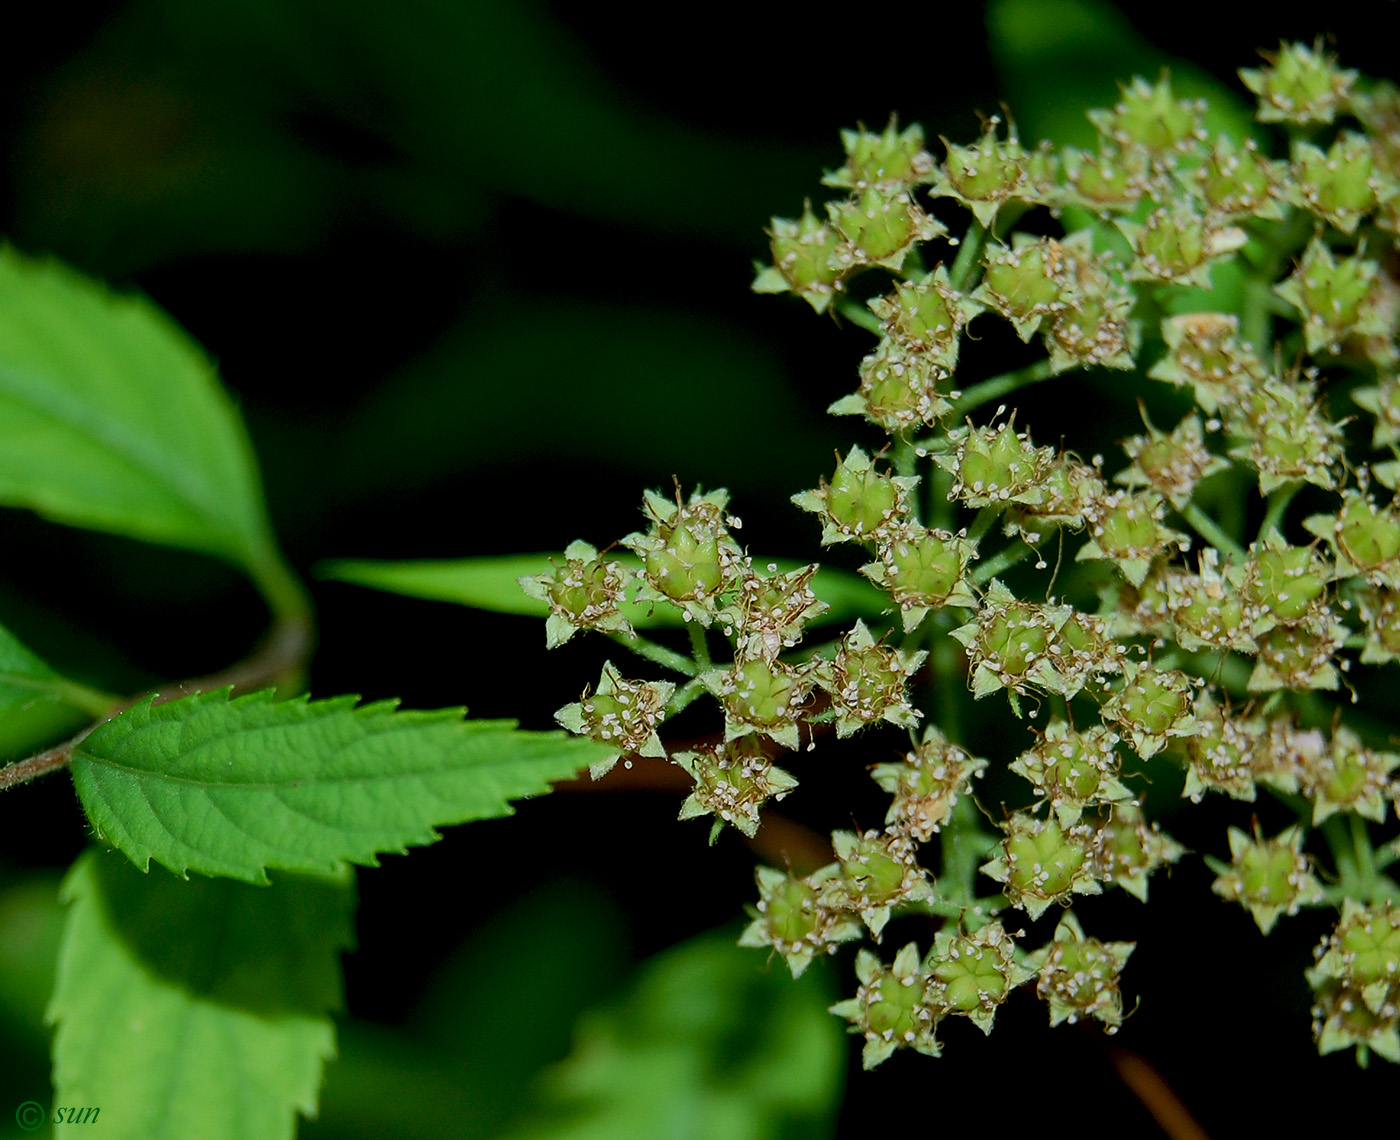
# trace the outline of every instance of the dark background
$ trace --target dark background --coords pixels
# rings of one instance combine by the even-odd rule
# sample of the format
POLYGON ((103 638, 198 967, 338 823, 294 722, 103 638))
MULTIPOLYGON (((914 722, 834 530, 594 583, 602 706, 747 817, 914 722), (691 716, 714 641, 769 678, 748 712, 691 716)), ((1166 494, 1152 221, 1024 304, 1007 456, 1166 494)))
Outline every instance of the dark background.
MULTIPOLYGON (((1335 6, 1324 22, 1238 21, 1220 4, 1041 5, 1058 14, 1019 56, 1010 32, 989 46, 988 13, 976 5, 858 6, 827 22, 805 7, 761 3, 668 10, 496 0, 138 2, 36 6, 0 77, 0 228, 26 253, 52 253, 101 278, 148 292, 207 348, 244 412, 261 461, 272 513, 289 559, 304 572, 329 557, 433 558, 560 548, 577 536, 601 546, 637 527, 643 487, 727 485, 755 551, 817 557, 816 529, 786 500, 830 468, 833 448, 878 441, 863 424, 822 415, 850 387, 868 335, 747 289, 769 217, 794 215, 840 158, 837 129, 899 117, 961 142, 1005 99, 1029 140, 1113 99, 1113 80, 1181 58, 1174 72, 1226 83, 1280 40, 1331 33, 1346 65, 1393 77, 1393 52, 1377 21, 1394 5, 1335 6)), ((626 944, 569 1001, 604 996, 636 957, 733 918, 752 892, 752 854, 731 836, 709 850, 702 824, 676 825, 674 794, 557 795, 361 876, 361 950, 346 961, 352 1014, 400 1025, 461 938, 514 898, 569 873, 616 912, 626 944)), ((1127 986, 1142 1002, 1116 1041, 1150 1059, 1215 1137, 1300 1126, 1322 1104, 1378 1110, 1394 1073, 1314 1056, 1301 971, 1327 923, 1321 914, 1283 923, 1265 943, 1245 913, 1215 900, 1199 859, 1154 882, 1150 909, 1116 896, 1080 908, 1101 936, 1139 939, 1127 986)), ((61 669, 119 692, 214 670, 247 652, 265 620, 257 599, 233 572, 195 557, 76 532, 10 510, 0 514, 10 552, 0 618, 61 669)), ((318 582, 320 637, 312 693, 402 697, 413 708, 458 704, 540 728, 596 674, 602 652, 580 639, 546 657, 538 624, 318 582)), ((1045 1029, 1043 1008, 1025 998, 1010 1004, 990 1041, 954 1026, 943 1060, 901 1057, 851 1081, 841 1131, 869 1125, 910 1082, 930 1090, 924 1123, 967 1115, 1016 1126, 1060 1115, 1138 1133, 1152 1125, 1114 1077, 1099 1033, 1045 1029)), ((22 791, 31 806, 0 838, 0 863, 62 867, 86 840, 65 776, 22 791)), ((1060 391, 1029 395, 1024 416, 1041 443, 1065 435, 1086 452, 1131 430, 1131 401, 1102 392, 1103 422, 1090 424, 1060 391)), ((878 823, 876 796, 795 807, 815 829, 878 823)), ((822 760, 850 776, 899 749, 897 734, 871 734, 822 760)), ((1213 803, 1192 813, 1184 840, 1216 851, 1238 805, 1213 803)), ((1009 757, 1024 730, 986 701, 978 746, 1009 757)), ((992 373, 1017 350, 997 340, 967 349, 968 367, 992 373)), ((995 5, 991 27, 1021 7, 995 5)))

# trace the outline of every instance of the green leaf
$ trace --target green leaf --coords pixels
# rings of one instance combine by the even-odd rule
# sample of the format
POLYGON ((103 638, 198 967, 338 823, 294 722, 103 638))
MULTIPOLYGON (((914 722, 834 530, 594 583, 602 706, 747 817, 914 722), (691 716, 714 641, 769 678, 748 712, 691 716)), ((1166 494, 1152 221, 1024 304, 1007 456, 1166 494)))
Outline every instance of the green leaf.
POLYGON ((118 702, 115 697, 93 691, 60 675, 0 625, 0 760, 27 755, 104 714, 118 702))
POLYGON ((510 1140, 651 1140, 680 1135, 697 1140, 762 1140, 769 1137, 831 1135, 831 1114, 840 1095, 846 1053, 845 1036, 826 1010, 832 999, 823 971, 811 971, 797 982, 764 968, 762 958, 735 946, 733 937, 709 935, 673 949, 648 963, 630 997, 618 1008, 594 1013, 581 1022, 572 1057, 552 1073, 546 1090, 554 1110, 551 1116, 510 1134, 510 1140))
POLYGON ((522 732, 510 721, 466 721, 461 710, 397 711, 393 700, 356 708, 357 697, 276 702, 270 690, 229 701, 226 689, 163 704, 141 703, 91 732, 73 752, 72 771, 77 792, 95 830, 144 870, 152 857, 179 875, 190 870, 265 883, 265 868, 327 873, 346 862, 374 865, 376 853, 400 851, 439 839, 434 827, 512 814, 508 800, 548 792, 550 781, 566 778, 608 753, 603 746, 559 732, 522 732))
POLYGON ((248 573, 280 611, 300 613, 305 604, 276 550, 266 516, 252 450, 236 410, 217 382, 214 367, 194 342, 163 313, 143 297, 116 295, 57 262, 28 260, 9 247, 0 247, 0 503, 30 508, 53 520, 202 552, 228 560, 248 573))
MULTIPOLYGON (((548 603, 526 596, 517 584, 518 577, 542 574, 564 561, 562 553, 482 557, 439 561, 334 560, 318 565, 314 571, 317 577, 359 585, 411 597, 456 603, 479 609, 544 619, 549 615, 548 603)), ((890 599, 859 575, 822 566, 811 583, 817 597, 832 607, 811 621, 812 626, 839 622, 857 616, 873 616, 891 607, 890 599)), ((679 627, 685 624, 679 607, 630 601, 622 610, 635 628, 679 627)), ((807 565, 794 559, 754 559, 754 565, 765 572, 772 564, 783 574, 807 565)), ((632 554, 610 551, 606 558, 634 571, 640 569, 642 561, 632 554)), ((629 587, 628 598, 635 598, 635 587, 629 587)))
POLYGON ((48 1018, 58 1026, 54 1047, 55 1105, 98 1109, 103 1140, 292 1140, 296 1113, 314 1117, 324 1062, 334 1055, 334 1029, 328 1013, 340 1005, 339 951, 352 945, 353 890, 348 869, 334 879, 286 876, 265 889, 223 880, 180 881, 160 871, 145 875, 110 853, 92 849, 79 859, 62 886, 68 911, 48 1018))

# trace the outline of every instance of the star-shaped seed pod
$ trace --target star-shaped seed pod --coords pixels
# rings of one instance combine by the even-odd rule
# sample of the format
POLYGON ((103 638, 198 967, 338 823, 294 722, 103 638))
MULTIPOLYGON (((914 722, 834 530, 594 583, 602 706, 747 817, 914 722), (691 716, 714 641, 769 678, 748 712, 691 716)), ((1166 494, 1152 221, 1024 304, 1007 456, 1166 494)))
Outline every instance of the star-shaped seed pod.
POLYGON ((1204 312, 1182 314, 1164 319, 1160 328, 1169 352, 1148 371, 1147 376, 1181 387, 1190 386, 1198 405, 1207 413, 1213 415, 1223 408, 1229 407, 1255 386, 1264 382, 1267 372, 1252 349, 1239 340, 1239 318, 1232 314, 1204 312))
POLYGON ((1190 502, 1197 484, 1203 479, 1231 467, 1228 460, 1211 452, 1205 445, 1202 421, 1196 413, 1186 416, 1170 434, 1164 434, 1147 421, 1148 434, 1131 437, 1123 442, 1123 448, 1132 465, 1114 475, 1114 480, 1131 488, 1150 487, 1159 493, 1179 512, 1190 502))
POLYGON ((1396 196, 1395 184, 1375 170, 1374 154, 1368 137, 1354 132, 1342 131, 1326 152, 1302 140, 1294 143, 1290 178, 1286 184, 1289 200, 1347 234, 1354 233, 1363 220, 1384 203, 1396 196))
POLYGON ((924 963, 924 971, 932 976, 927 990, 934 1002, 948 1015, 966 1016, 986 1034, 991 1032, 996 1010, 1014 990, 1037 975, 1034 969, 1016 961, 1014 941, 999 921, 993 920, 969 935, 946 929, 938 933, 924 963))
POLYGON ((812 212, 810 202, 806 202, 800 219, 773 218, 769 235, 773 264, 765 267, 755 262, 756 276, 750 288, 756 293, 776 293, 791 292, 803 298, 818 312, 823 312, 837 295, 844 291, 847 271, 833 266, 832 260, 842 240, 839 232, 812 212))
POLYGON ((678 818, 684 820, 710 814, 716 818, 710 836, 712 844, 724 824, 730 824, 750 839, 756 834, 760 821, 760 809, 769 800, 780 801, 797 786, 797 780, 789 773, 773 764, 770 748, 762 737, 750 734, 715 745, 707 745, 674 754, 671 759, 694 779, 695 787, 683 803, 678 818))
POLYGON ((609 662, 604 664, 597 690, 591 694, 586 689, 580 701, 563 707, 555 713, 555 720, 571 732, 588 737, 616 749, 614 753, 590 766, 590 776, 598 780, 613 768, 619 758, 633 754, 653 758, 665 758, 666 751, 656 730, 665 714, 665 706, 675 692, 675 685, 668 683, 624 680, 609 662))
POLYGON ((518 584, 527 596, 546 602, 551 609, 546 624, 547 648, 555 648, 563 644, 580 629, 591 629, 630 636, 635 632, 619 606, 626 601, 626 589, 631 575, 620 563, 603 559, 596 548, 580 540, 570 544, 564 552, 565 565, 554 567, 549 573, 518 578, 518 584))
POLYGON ((1172 166, 1176 157, 1194 149, 1207 138, 1204 117, 1207 103, 1202 99, 1179 99, 1175 97, 1169 75, 1164 69, 1154 85, 1138 75, 1129 85, 1120 85, 1122 99, 1110 110, 1089 110, 1086 115, 1100 132, 1121 147, 1141 146, 1152 154, 1154 161, 1164 166, 1172 166))
POLYGON ((1057 926, 1051 943, 1030 955, 1026 963, 1038 973, 1037 993, 1049 1006, 1051 1027, 1067 1021, 1072 1025, 1086 1016, 1104 1022, 1108 1033, 1115 1033, 1121 1024, 1123 1013, 1119 977, 1136 944, 1129 942, 1105 942, 1086 937, 1078 920, 1072 913, 1066 913, 1057 926))
POLYGON ((734 598, 716 614, 718 622, 726 635, 735 638, 737 657, 771 660, 800 641, 805 624, 830 608, 828 604, 818 599, 810 584, 820 568, 816 562, 786 573, 779 573, 777 563, 768 563, 766 575, 755 569, 751 558, 746 556, 743 561, 734 598))
POLYGON ((1132 799, 1132 793, 1118 778, 1121 765, 1117 752, 1118 734, 1106 726, 1097 725, 1078 732, 1065 721, 1057 719, 1051 722, 1034 746, 1020 755, 1009 765, 1010 769, 1029 781, 1040 800, 1037 807, 1047 803, 1062 826, 1069 827, 1077 823, 1086 808, 1098 804, 1121 803, 1132 799))
POLYGON ((1228 867, 1212 863, 1220 868, 1211 889, 1225 899, 1238 902, 1250 911, 1263 935, 1270 933, 1280 914, 1295 915, 1301 908, 1321 901, 1324 896, 1321 885, 1312 873, 1310 860, 1301 851, 1303 830, 1296 825, 1267 840, 1260 835, 1256 821, 1253 836, 1233 826, 1227 832, 1232 861, 1228 867))
POLYGON ((990 245, 983 256, 984 274, 981 283, 971 296, 976 301, 997 312, 1010 321, 1023 342, 1028 342, 1046 318, 1052 317, 1062 305, 1063 286, 1059 271, 1066 255, 1062 243, 1050 238, 1036 239, 1018 232, 1013 234, 1011 246, 990 245))
POLYGON ((1328 124, 1348 107, 1358 72, 1338 68, 1336 57, 1323 51, 1320 38, 1311 49, 1302 43, 1281 44, 1277 53, 1261 52, 1270 66, 1258 69, 1239 69, 1239 76, 1246 87, 1258 97, 1257 119, 1261 122, 1278 122, 1306 126, 1328 124))
POLYGON ((1335 575, 1339 578, 1362 576, 1373 586, 1395 589, 1400 586, 1400 521, 1393 502, 1382 508, 1377 506, 1369 495, 1355 489, 1343 491, 1341 505, 1335 514, 1315 514, 1303 520, 1305 529, 1327 542, 1336 560, 1335 575))
POLYGON ((832 909, 856 912, 878 942, 893 907, 932 900, 933 890, 926 873, 916 860, 913 841, 901 834, 870 831, 861 834, 839 830, 832 833, 832 843, 841 871, 840 876, 827 884, 824 900, 832 909))
POLYGON ((799 725, 805 714, 804 706, 813 684, 811 667, 798 668, 781 661, 757 657, 747 660, 737 660, 728 668, 717 668, 704 674, 700 680, 720 700, 725 712, 725 740, 730 741, 755 733, 769 737, 789 751, 797 751, 800 746, 799 725))
POLYGON ((900 132, 896 116, 892 115, 885 129, 877 135, 861 126, 854 130, 842 130, 839 135, 848 160, 839 170, 826 172, 821 179, 822 185, 849 190, 862 190, 871 185, 889 188, 908 188, 926 180, 935 167, 933 156, 926 151, 923 128, 915 123, 900 132))
POLYGON ((1312 823, 1315 827, 1337 812, 1349 811, 1378 823, 1384 822, 1391 784, 1390 775, 1400 764, 1400 754, 1366 748, 1355 732, 1339 725, 1330 740, 1319 747, 1295 750, 1292 756, 1291 775, 1296 788, 1313 803, 1312 823))
POLYGON ((919 481, 918 477, 893 476, 876 471, 872 459, 858 446, 852 448, 844 459, 840 457, 830 485, 823 478, 818 489, 800 492, 792 497, 792 503, 823 518, 821 543, 825 545, 848 541, 876 544, 894 527, 903 524, 909 517, 909 495, 919 481))
POLYGON ((965 577, 966 568, 975 555, 977 544, 963 536, 910 523, 888 531, 877 546, 877 561, 861 566, 860 572, 889 594, 900 609, 904 633, 913 632, 930 610, 952 605, 974 610, 978 603, 965 577))
POLYGON ((1085 516, 1090 536, 1076 553, 1076 561, 1099 560, 1112 561, 1132 585, 1141 586, 1153 561, 1174 547, 1183 552, 1189 548, 1189 539, 1164 525, 1165 506, 1155 491, 1119 491, 1109 492, 1085 506, 1085 516))
POLYGON ((1117 226, 1137 254, 1128 268, 1127 279, 1131 281, 1162 281, 1173 284, 1190 284, 1206 289, 1212 289, 1211 267, 1223 263, 1246 243, 1246 235, 1243 230, 1199 210, 1190 202, 1174 201, 1153 210, 1141 223, 1118 220, 1117 226))
POLYGON ((687 622, 693 620, 708 628, 722 603, 722 596, 736 585, 743 554, 730 532, 741 527, 741 521, 727 512, 728 492, 722 489, 703 494, 697 489, 683 505, 678 484, 673 501, 648 490, 644 495, 644 511, 652 522, 649 532, 628 534, 620 543, 639 555, 643 563, 637 600, 677 606, 687 622))
POLYGON ((1182 741, 1187 770, 1182 795, 1198 804, 1206 791, 1221 791, 1238 801, 1253 802, 1257 795, 1257 782, 1276 768, 1271 752, 1268 721, 1249 712, 1237 713, 1216 701, 1207 688, 1197 696, 1193 709, 1197 731, 1182 741))
POLYGON ((1101 890, 1091 857, 1094 844, 1094 827, 1083 823, 1066 828, 1055 819, 1043 820, 1025 812, 1015 812, 1003 824, 1005 835, 998 856, 980 868, 982 873, 1003 884, 1008 902, 1027 911, 1032 919, 1038 918, 1053 903, 1066 903, 1073 894, 1100 894, 1101 890))
POLYGON ((1136 801, 1113 804, 1097 827, 1093 854, 1096 878, 1115 883, 1143 902, 1147 902, 1148 876, 1159 867, 1177 862, 1186 850, 1168 835, 1154 822, 1148 823, 1136 801))
POLYGON ((970 146, 960 146, 943 140, 948 156, 930 185, 929 192, 933 197, 951 197, 970 209, 981 226, 990 228, 999 210, 1009 201, 1049 204, 1054 196, 1053 159, 1047 147, 1042 153, 1027 153, 1019 142, 1014 124, 1008 124, 1006 139, 999 138, 1000 117, 994 116, 986 120, 982 140, 970 146))
POLYGON ((830 268, 844 276, 868 267, 880 266, 898 273, 909 253, 919 244, 945 235, 948 231, 944 224, 926 213, 906 188, 886 184, 871 185, 855 190, 847 200, 827 203, 826 207, 832 226, 845 238, 834 250, 828 262, 830 268))
POLYGON ((813 673, 819 686, 830 694, 838 737, 845 737, 880 720, 908 728, 914 727, 923 714, 908 701, 906 684, 927 658, 927 651, 912 652, 890 648, 874 639, 863 621, 858 620, 852 630, 842 639, 834 660, 817 662, 813 673))
POLYGON ((1183 178, 1178 170, 1182 183, 1197 196, 1211 215, 1228 221, 1242 221, 1251 217, 1275 221, 1283 219, 1282 205, 1284 165, 1263 156, 1255 140, 1248 138, 1239 146, 1223 132, 1213 139, 1211 149, 1202 162, 1183 178))
POLYGON ((1194 736, 1198 729, 1192 707, 1194 695, 1201 682, 1181 671, 1161 669, 1148 663, 1132 660, 1124 663, 1122 684, 1102 708, 1101 714, 1106 722, 1116 725, 1138 755, 1147 760, 1175 739, 1194 736))
POLYGON ((927 842, 949 817, 962 794, 970 794, 972 780, 985 772, 989 761, 974 756, 948 740, 936 726, 929 725, 920 742, 902 761, 876 765, 871 769, 872 778, 894 798, 885 818, 887 829, 927 842))
POLYGON ((840 873, 834 862, 803 879, 768 867, 757 867, 756 874, 760 895, 758 903, 751 910, 752 920, 739 939, 739 946, 754 948, 770 947, 785 959, 794 978, 799 977, 818 954, 834 953, 839 943, 861 938, 862 926, 851 914, 830 910, 821 900, 826 884, 840 873))
POLYGON ((862 1059, 863 1069, 872 1070, 899 1048, 912 1048, 920 1053, 935 1057, 940 1056, 940 1047, 934 1036, 934 1029, 942 1014, 929 1000, 929 975, 922 965, 916 944, 909 943, 899 951, 890 967, 884 967, 875 955, 863 949, 858 952, 855 969, 861 984, 855 997, 833 1005, 829 1011, 852 1022, 851 1032, 865 1037, 862 1059))
POLYGON ((1364 1065, 1364 1053, 1370 1049, 1394 1063, 1400 1063, 1400 909, 1393 906, 1365 906, 1350 897, 1343 901, 1340 919, 1329 936, 1315 949, 1316 965, 1305 972, 1314 993, 1313 1030, 1321 1055, 1355 1046, 1364 1065))

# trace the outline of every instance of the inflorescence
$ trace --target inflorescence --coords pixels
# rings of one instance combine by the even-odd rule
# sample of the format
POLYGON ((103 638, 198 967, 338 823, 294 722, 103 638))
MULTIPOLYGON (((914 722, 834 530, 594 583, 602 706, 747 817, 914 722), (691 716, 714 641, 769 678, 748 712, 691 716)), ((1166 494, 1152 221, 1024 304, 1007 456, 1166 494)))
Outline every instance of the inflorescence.
POLYGON ((1115 1032, 1125 1015, 1118 979, 1135 945, 1087 937, 1070 902, 1119 886, 1145 902, 1150 874, 1186 854, 1143 810, 1144 777, 1175 771, 1184 798, 1275 796, 1299 818, 1276 835, 1232 826, 1217 846, 1215 893, 1248 909, 1263 933, 1303 908, 1334 907, 1341 916, 1310 970, 1317 1044, 1400 1061, 1400 890, 1383 872, 1400 857, 1400 839, 1382 836, 1400 801, 1399 759, 1386 726, 1357 709, 1358 671, 1400 659, 1400 350, 1400 89, 1342 69, 1323 50, 1292 43, 1240 76, 1259 103, 1254 137, 1225 134, 1203 100, 1179 98, 1168 75, 1126 84, 1115 107, 1087 113, 1099 136, 1095 150, 1022 145, 1013 126, 992 118, 978 141, 934 157, 919 126, 842 132, 846 161, 822 182, 845 196, 771 224, 771 264, 758 269, 756 292, 795 294, 818 312, 843 314, 878 337, 832 414, 862 417, 891 440, 877 455, 854 445, 795 505, 817 517, 821 545, 855 544, 886 603, 833 641, 803 641, 826 616, 819 566, 754 562, 723 491, 645 495, 646 528, 603 552, 577 541, 552 571, 521 583, 547 605, 550 648, 587 628, 679 672, 678 683, 624 678, 611 663, 559 722, 616 750, 594 775, 631 756, 670 757, 695 783, 680 812, 755 835, 765 808, 799 787, 790 767, 828 724, 837 735, 905 732, 903 758, 874 764, 869 775, 890 799, 882 827, 833 833, 831 862, 808 875, 763 866, 744 944, 782 955, 794 975, 851 940, 880 942, 889 922, 912 914, 937 926, 926 952, 908 941, 888 964, 869 947, 855 954, 856 995, 832 1007, 864 1039, 867 1068, 903 1047, 938 1056, 938 1024, 961 1015, 989 1032, 997 1006, 1023 985, 1048 1002, 1051 1024, 1091 1017, 1115 1032), (997 404, 1018 387, 1100 369, 1186 414, 1123 440, 1120 464, 1046 444, 997 404), (1033 745, 1017 756, 975 757, 939 717, 950 685, 1047 715, 1033 745), (958 373, 963 338, 1000 321, 1043 355, 1019 371, 976 381, 958 373), (712 739, 672 753, 659 733, 668 717, 708 693, 724 720, 712 739), (670 606, 692 634, 690 657, 641 639, 627 616, 670 606), (975 787, 993 763, 1025 781, 1017 804, 980 803, 975 787), (1028 951, 1016 918, 1032 924, 1052 908, 1060 916, 1048 943, 1028 951), (1250 488, 1263 520, 1252 537, 1241 533, 1250 488), (728 659, 709 655, 722 633, 728 659))

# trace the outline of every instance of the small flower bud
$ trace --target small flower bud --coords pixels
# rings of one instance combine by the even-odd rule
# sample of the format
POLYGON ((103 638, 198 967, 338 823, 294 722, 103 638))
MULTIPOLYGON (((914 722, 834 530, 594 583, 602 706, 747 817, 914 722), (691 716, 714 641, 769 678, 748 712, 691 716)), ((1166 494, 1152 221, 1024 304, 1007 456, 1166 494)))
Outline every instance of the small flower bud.
POLYGON ((581 540, 568 545, 564 553, 565 565, 545 574, 519 578, 518 583, 526 595, 548 603, 551 611, 546 623, 547 648, 554 648, 566 642, 578 629, 591 629, 633 635, 632 627, 618 607, 626 600, 625 590, 631 575, 617 562, 604 560, 595 548, 581 540))
POLYGON ((767 867, 757 867, 756 876, 761 898, 751 912, 752 920, 741 936, 738 945, 751 948, 771 947, 785 959, 794 977, 800 976, 818 953, 834 953, 839 943, 860 938, 862 927, 852 916, 830 910, 820 901, 826 884, 840 873, 837 864, 830 864, 804 879, 767 867))
POLYGON ((1139 756, 1149 758, 1166 747, 1173 739, 1192 736, 1198 731, 1191 704, 1197 682, 1179 670, 1167 670, 1136 661, 1124 663, 1122 685, 1101 710, 1104 720, 1118 726, 1139 756))
POLYGON ((1232 864, 1217 876, 1212 888, 1214 892, 1249 909, 1262 933, 1268 934, 1281 914, 1295 915, 1302 907, 1315 904, 1323 898, 1322 887, 1310 870, 1310 860, 1301 853, 1302 830, 1294 825, 1272 839, 1266 840, 1259 834, 1256 824, 1254 837, 1237 828, 1229 828, 1228 837, 1232 858, 1232 864))
POLYGON ((967 1016, 985 1033, 991 1033, 996 1008, 1017 988, 1035 976, 1035 970, 1015 961, 1013 941, 1000 922, 993 920, 970 935, 945 930, 936 934, 934 944, 925 959, 924 970, 932 976, 928 991, 935 1004, 948 1014, 967 1016))
POLYGON ((1002 827, 1007 835, 996 858, 981 867, 982 873, 1004 885, 1004 890, 1009 904, 1025 909, 1032 919, 1038 918, 1053 902, 1066 902, 1073 893, 1098 894, 1102 890, 1094 875, 1095 866, 1091 858, 1094 841, 1094 828, 1086 823, 1064 828, 1056 819, 1042 820, 1024 812, 1015 812, 1002 827))
POLYGON ((597 690, 591 696, 586 689, 581 700, 557 711, 554 719, 571 732, 588 737, 616 749, 616 753, 590 766, 590 776, 596 780, 608 772, 620 757, 633 754, 663 759, 667 753, 656 731, 665 714, 665 707, 676 687, 668 682, 629 681, 620 677, 610 663, 605 663, 597 690))
POLYGON ((818 312, 824 311, 836 294, 844 290, 844 272, 832 264, 841 241, 839 232, 813 215, 809 202, 804 204, 803 216, 797 220, 773 218, 770 233, 770 246, 774 264, 767 267, 756 265, 757 275, 751 287, 755 293, 791 292, 802 297, 818 312))
POLYGON ((910 942, 898 952, 890 968, 886 969, 873 954, 863 949, 858 952, 855 969, 860 983, 856 996, 832 1006, 829 1011, 852 1022, 851 1032, 865 1036, 862 1063, 866 1071, 875 1068, 899 1048, 912 1048, 926 1056, 940 1056, 940 1048, 933 1031, 942 1014, 928 999, 929 974, 922 968, 916 944, 910 942))
POLYGON ((1029 956, 1027 964, 1038 973, 1037 993, 1049 1005, 1051 1027, 1066 1022, 1073 1024, 1085 1016, 1105 1023, 1109 1034, 1117 1032, 1123 1016, 1119 977, 1136 943, 1102 941, 1086 937, 1073 913, 1067 913, 1059 922, 1051 943, 1029 956))
POLYGON ((798 507, 822 515, 824 524, 821 541, 823 545, 852 540, 876 544, 894 527, 903 523, 908 515, 908 495, 918 482, 918 477, 891 476, 877 472, 871 459, 858 447, 853 447, 844 460, 838 459, 838 465, 829 486, 823 479, 818 490, 801 492, 791 499, 798 507))
POLYGON ((819 664, 814 671, 817 683, 830 694, 833 708, 837 715, 837 737, 845 737, 862 728, 881 720, 905 727, 913 728, 922 715, 907 699, 907 682, 929 656, 926 651, 909 652, 890 648, 875 642, 863 621, 858 620, 850 633, 843 638, 833 661, 819 664))
POLYGON ((671 758, 695 780, 695 788, 683 803, 679 815, 681 821, 710 813, 716 818, 716 832, 712 832, 712 842, 720 823, 729 823, 751 839, 756 834, 760 821, 760 809, 769 799, 781 800, 798 785, 796 779, 773 764, 766 743, 759 736, 748 735, 714 746, 703 745, 695 750, 675 753, 671 758))
POLYGON ((1285 122, 1304 126, 1331 123, 1339 111, 1346 107, 1357 72, 1337 68, 1335 56, 1322 52, 1320 40, 1312 49, 1301 43, 1281 44, 1278 53, 1262 53, 1271 66, 1260 69, 1240 69, 1239 75, 1246 87, 1258 97, 1257 119, 1261 122, 1285 122))
POLYGON ((901 762, 880 764, 872 767, 872 776, 882 789, 894 797, 885 819, 887 829, 923 842, 927 842, 950 816, 961 794, 970 793, 972 780, 985 772, 988 762, 951 743, 935 726, 925 728, 922 740, 901 762))

